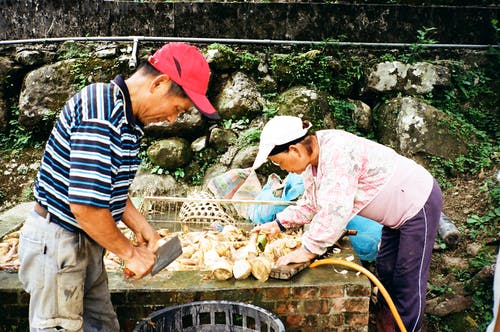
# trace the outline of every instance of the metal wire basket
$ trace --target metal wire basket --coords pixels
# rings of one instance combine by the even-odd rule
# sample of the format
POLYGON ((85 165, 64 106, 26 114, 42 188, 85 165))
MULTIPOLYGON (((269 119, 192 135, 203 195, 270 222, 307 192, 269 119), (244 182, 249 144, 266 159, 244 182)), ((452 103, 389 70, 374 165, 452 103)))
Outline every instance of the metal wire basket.
POLYGON ((240 215, 237 210, 243 210, 234 208, 236 207, 255 205, 291 205, 296 203, 288 201, 266 201, 246 200, 224 199, 214 198, 208 194, 203 192, 190 193, 187 197, 161 196, 146 196, 141 199, 137 206, 142 214, 152 223, 160 223, 167 224, 174 231, 179 230, 183 226, 187 226, 191 228, 213 228, 215 224, 223 226, 231 224, 244 229, 252 226, 251 222, 240 215))
POLYGON ((136 326, 133 332, 186 331, 184 332, 205 331, 230 331, 239 332, 256 331, 279 332, 285 331, 285 327, 279 318, 272 313, 262 308, 249 304, 239 302, 221 301, 199 301, 165 308, 154 312, 136 326))

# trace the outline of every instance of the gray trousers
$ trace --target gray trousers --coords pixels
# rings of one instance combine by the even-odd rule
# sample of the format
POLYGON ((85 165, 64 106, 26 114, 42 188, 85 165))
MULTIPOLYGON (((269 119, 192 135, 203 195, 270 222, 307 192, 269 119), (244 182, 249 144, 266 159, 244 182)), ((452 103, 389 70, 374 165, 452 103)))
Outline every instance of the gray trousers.
POLYGON ((29 313, 30 331, 103 331, 115 332, 120 330, 116 314, 112 305, 108 285, 108 279, 103 261, 104 249, 84 234, 70 232, 58 225, 50 222, 50 216, 44 218, 33 211, 28 217, 21 230, 19 249, 20 266, 19 273, 19 278, 25 289, 30 295, 29 313))

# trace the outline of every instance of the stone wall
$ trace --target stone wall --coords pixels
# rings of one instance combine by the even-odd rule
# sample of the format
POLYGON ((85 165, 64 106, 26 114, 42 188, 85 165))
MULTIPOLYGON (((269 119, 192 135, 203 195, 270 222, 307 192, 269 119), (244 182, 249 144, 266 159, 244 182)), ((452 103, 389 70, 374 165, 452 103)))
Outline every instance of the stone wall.
POLYGON ((495 31, 491 23, 492 18, 499 19, 499 6, 425 6, 382 4, 293 3, 287 2, 258 3, 194 2, 144 2, 83 0, 79 1, 51 0, 23 0, 19 1, 2 1, 0 8, 0 40, 79 36, 146 36, 169 37, 293 40, 311 40, 320 41, 328 39, 380 43, 415 43, 417 30, 427 27, 435 27, 437 33, 433 38, 444 44, 496 44, 495 31))

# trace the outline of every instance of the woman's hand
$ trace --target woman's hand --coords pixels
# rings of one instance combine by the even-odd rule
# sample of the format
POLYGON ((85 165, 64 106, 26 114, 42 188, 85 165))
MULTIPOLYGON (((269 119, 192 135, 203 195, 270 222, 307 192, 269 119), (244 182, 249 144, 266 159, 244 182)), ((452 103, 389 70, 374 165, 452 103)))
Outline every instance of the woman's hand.
POLYGON ((266 233, 268 238, 272 238, 278 235, 281 231, 276 221, 272 221, 274 222, 270 222, 256 226, 252 229, 251 233, 266 233))
POLYGON ((313 259, 317 256, 316 254, 312 253, 307 250, 302 246, 288 254, 281 257, 276 261, 275 266, 287 265, 291 263, 299 263, 311 261, 313 259))

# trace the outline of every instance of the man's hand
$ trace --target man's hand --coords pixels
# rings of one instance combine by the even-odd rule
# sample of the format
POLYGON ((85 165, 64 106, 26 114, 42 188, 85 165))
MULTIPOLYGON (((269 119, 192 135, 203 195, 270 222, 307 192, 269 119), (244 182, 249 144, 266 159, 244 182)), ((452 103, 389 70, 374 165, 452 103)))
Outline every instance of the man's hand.
POLYGON ((135 238, 139 246, 145 246, 149 249, 154 252, 156 252, 158 248, 158 242, 161 238, 161 237, 158 233, 149 223, 145 223, 138 232, 135 233, 135 238))
POLYGON ((92 207, 93 206, 78 204, 70 204, 71 210, 75 216, 80 226, 85 232, 90 237, 98 243, 104 248, 112 252, 125 262, 125 266, 133 273, 134 278, 138 279, 143 277, 152 270, 155 260, 154 250, 157 245, 154 233, 159 239, 159 235, 145 221, 142 225, 147 227, 137 227, 134 229, 139 230, 142 242, 147 241, 148 246, 143 245, 135 247, 127 237, 118 229, 110 212, 108 209, 92 207), (148 249, 149 245, 154 249, 148 249))
POLYGON ((123 259, 125 265, 124 274, 126 278, 140 279, 149 274, 153 267, 156 259, 156 257, 153 252, 148 248, 144 246, 134 247, 134 252, 133 256, 129 258, 123 259))
POLYGON ((144 245, 145 246, 155 253, 158 247, 157 243, 160 238, 160 236, 152 226, 148 223, 146 219, 136 208, 132 202, 129 197, 126 205, 125 210, 122 216, 122 221, 134 232, 136 241, 138 246, 144 245))

